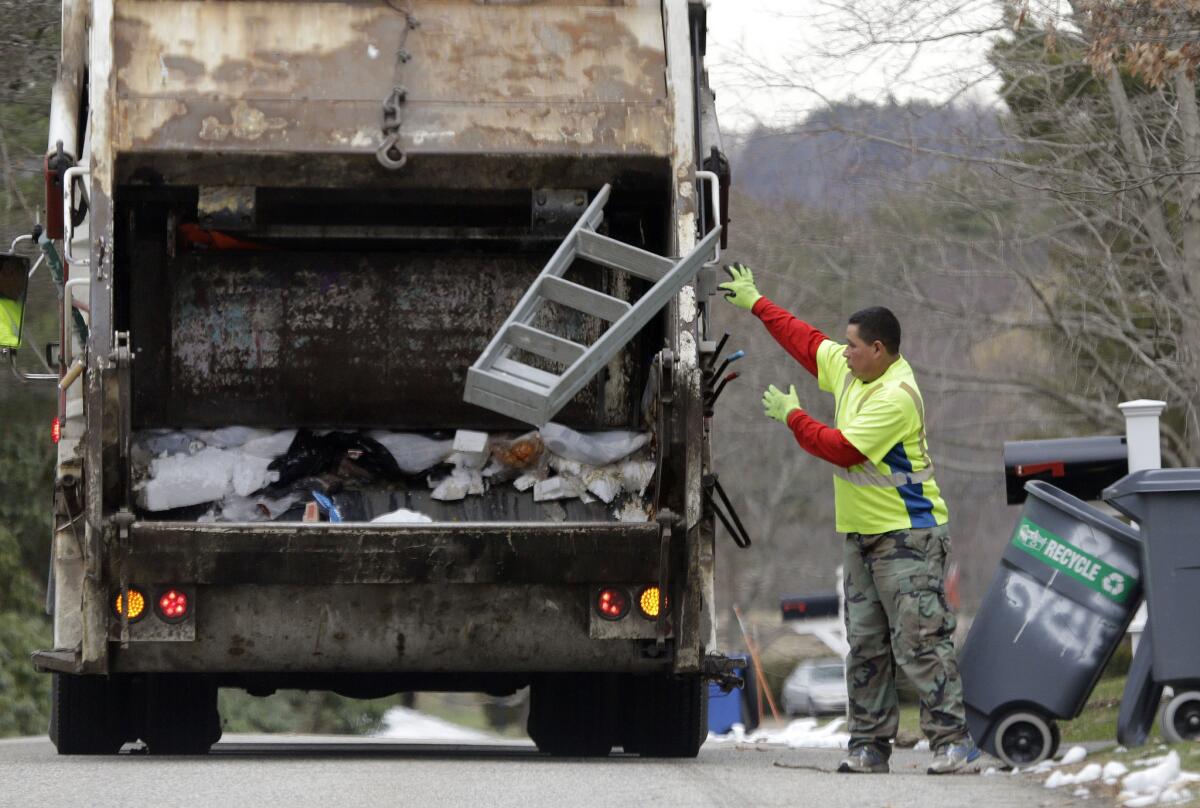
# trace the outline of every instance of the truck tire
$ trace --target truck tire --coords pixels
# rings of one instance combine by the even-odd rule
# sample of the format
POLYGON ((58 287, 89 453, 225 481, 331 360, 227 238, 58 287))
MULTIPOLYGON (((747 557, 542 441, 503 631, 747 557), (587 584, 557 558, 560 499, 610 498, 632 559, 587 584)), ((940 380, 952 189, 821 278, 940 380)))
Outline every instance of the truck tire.
POLYGON ((555 756, 586 757, 608 756, 614 744, 613 718, 615 702, 612 677, 602 674, 557 674, 544 676, 530 685, 530 710, 527 726, 528 733, 540 751, 555 756))
POLYGON ((667 673, 632 677, 630 723, 626 735, 625 751, 634 752, 644 757, 696 757, 702 744, 707 737, 708 703, 706 683, 699 674, 676 676, 667 673))
POLYGON ((126 740, 125 724, 128 717, 128 704, 121 681, 102 675, 78 675, 52 672, 49 736, 59 755, 88 755, 117 754, 126 740))
POLYGON ((207 754, 211 746, 220 739, 222 733, 217 701, 218 687, 201 676, 161 674, 147 677, 144 722, 142 737, 151 755, 194 755, 207 754))

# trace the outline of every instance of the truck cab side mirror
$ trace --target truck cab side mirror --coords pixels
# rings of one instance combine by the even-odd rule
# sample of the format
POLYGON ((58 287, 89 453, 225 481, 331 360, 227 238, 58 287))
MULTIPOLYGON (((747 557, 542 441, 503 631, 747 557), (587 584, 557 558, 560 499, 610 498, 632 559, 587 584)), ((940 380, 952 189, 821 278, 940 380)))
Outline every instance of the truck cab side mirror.
POLYGON ((10 253, 0 253, 0 349, 15 350, 21 345, 28 278, 31 267, 30 258, 10 253))

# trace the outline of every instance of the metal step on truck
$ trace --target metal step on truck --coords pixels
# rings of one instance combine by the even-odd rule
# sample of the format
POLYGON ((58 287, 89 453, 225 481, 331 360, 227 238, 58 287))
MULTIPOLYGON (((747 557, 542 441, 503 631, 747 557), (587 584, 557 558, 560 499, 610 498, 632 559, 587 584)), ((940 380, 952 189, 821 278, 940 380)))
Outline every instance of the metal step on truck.
POLYGON ((729 663, 716 652, 713 603, 714 516, 728 521, 708 452, 716 350, 707 329, 729 178, 704 68, 705 4, 680 0, 63 0, 62 56, 53 96, 46 168, 47 218, 39 243, 62 289, 60 346, 47 350, 60 391, 51 593, 54 641, 32 661, 54 678, 51 737, 61 754, 109 754, 140 738, 152 753, 204 753, 221 735, 217 688, 326 690, 362 699, 412 691, 477 691, 502 696, 530 686, 529 735, 550 754, 695 756, 706 732, 706 678, 728 677, 729 663), (214 468, 152 497, 169 464, 214 459, 237 494, 206 493, 214 468), (597 439, 624 434, 636 451, 588 465, 554 439, 597 439), (435 447, 434 467, 414 470, 376 455, 397 445, 435 447), (269 468, 227 440, 231 431, 278 440, 269 468), (329 485, 329 463, 287 471, 313 445, 330 446, 345 484, 329 485), (406 522, 374 521, 396 507, 419 516, 406 522), (195 443, 163 449, 180 434, 195 443))

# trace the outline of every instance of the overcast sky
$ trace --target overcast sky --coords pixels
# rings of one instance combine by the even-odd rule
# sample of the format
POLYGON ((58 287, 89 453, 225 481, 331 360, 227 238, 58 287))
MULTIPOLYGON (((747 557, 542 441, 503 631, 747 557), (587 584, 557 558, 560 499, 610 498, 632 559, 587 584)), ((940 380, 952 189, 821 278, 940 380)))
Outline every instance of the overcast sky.
MULTIPOLYGON (((708 66, 723 129, 746 129, 759 120, 781 126, 797 122, 806 111, 823 104, 822 97, 832 100, 885 100, 890 92, 899 100, 950 98, 967 81, 976 80, 985 69, 984 48, 980 42, 950 40, 915 54, 896 52, 846 60, 831 60, 819 57, 821 48, 838 40, 837 29, 846 23, 846 17, 830 10, 831 0, 709 0, 708 29, 708 66), (767 64, 796 83, 810 85, 810 89, 763 89, 745 72, 757 60, 767 64)), ((993 93, 986 84, 968 93, 973 99, 990 100, 993 93)))

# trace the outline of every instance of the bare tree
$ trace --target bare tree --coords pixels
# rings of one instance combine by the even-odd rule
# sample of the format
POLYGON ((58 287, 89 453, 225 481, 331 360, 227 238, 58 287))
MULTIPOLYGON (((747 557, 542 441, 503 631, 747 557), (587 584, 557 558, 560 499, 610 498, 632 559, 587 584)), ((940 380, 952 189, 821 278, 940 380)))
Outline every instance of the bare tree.
MULTIPOLYGON (((998 90, 1005 135, 982 153, 951 145, 957 133, 946 133, 940 142, 890 138, 827 120, 824 128, 905 151, 940 155, 959 166, 919 191, 930 204, 972 216, 988 228, 955 245, 944 229, 902 229, 870 242, 904 245, 887 251, 898 272, 875 275, 921 310, 971 322, 991 342, 1025 352, 1020 363, 993 356, 984 362, 932 364, 950 391, 985 390, 991 397, 1040 401, 1039 411, 1073 419, 1084 429, 1119 430, 1118 402, 1127 398, 1162 397, 1170 403, 1164 426, 1164 451, 1171 463, 1200 463, 1200 289, 1200 115, 1197 111, 1195 71, 1200 58, 1200 16, 1190 0, 1130 0, 1126 2, 972 2, 831 0, 836 15, 822 59, 908 54, 900 70, 911 68, 913 54, 947 41, 969 39, 989 51, 989 80, 998 90), (980 280, 958 271, 956 295, 936 295, 929 280, 953 274, 965 257, 987 276, 1000 269, 1019 284, 1001 307, 965 289, 980 280), (939 248, 913 249, 914 238, 941 239, 939 248), (1039 335, 1041 350, 1028 342, 1031 334, 1039 335)), ((780 84, 787 76, 765 65, 750 65, 765 83, 780 84)), ((885 222, 890 201, 880 197, 885 222)), ((975 72, 960 87, 982 80, 975 72)), ((976 290, 998 288, 990 279, 976 290)))

